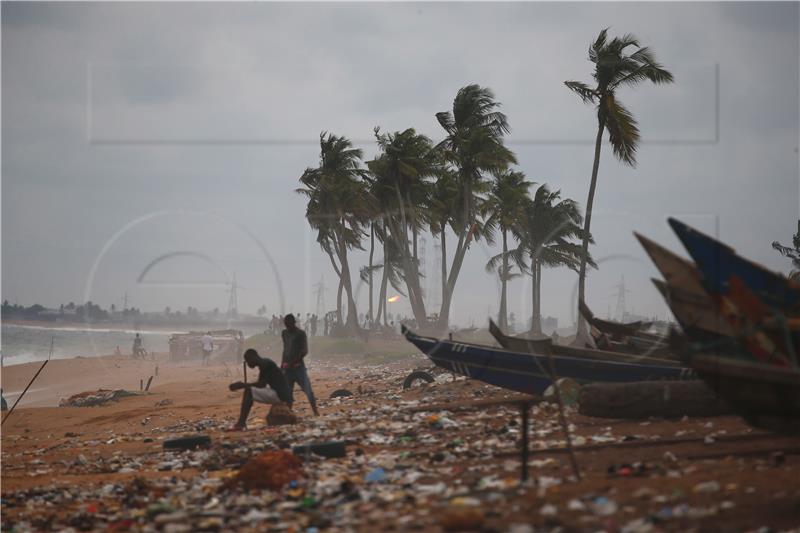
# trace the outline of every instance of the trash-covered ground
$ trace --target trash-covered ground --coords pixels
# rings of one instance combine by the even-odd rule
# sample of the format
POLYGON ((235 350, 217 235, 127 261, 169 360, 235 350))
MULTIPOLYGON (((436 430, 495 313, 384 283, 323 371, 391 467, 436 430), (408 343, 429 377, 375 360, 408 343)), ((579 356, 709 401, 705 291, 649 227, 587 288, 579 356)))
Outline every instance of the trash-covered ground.
POLYGON ((567 414, 582 480, 574 479, 555 405, 544 403, 531 407, 529 482, 520 484, 520 413, 515 405, 486 404, 515 395, 479 382, 439 375, 434 383, 403 392, 402 381, 419 360, 384 365, 358 366, 316 362, 310 368, 323 416, 310 417, 302 392, 296 391, 300 421, 296 426, 265 427, 266 406, 255 404, 247 432, 227 432, 238 411, 240 394, 226 391, 230 370, 204 369, 203 378, 153 389, 153 394, 126 398, 102 407, 22 409, 4 426, 2 440, 2 531, 272 531, 560 531, 758 531, 782 531, 800 526, 800 440, 754 432, 738 418, 626 421, 587 418, 568 407, 567 414), (347 452, 342 459, 303 454, 297 462, 290 452, 294 445, 344 440, 347 452), (195 434, 211 436, 211 447, 184 451, 164 450, 164 440, 195 434), (339 388, 351 389, 354 396, 322 400, 339 388))

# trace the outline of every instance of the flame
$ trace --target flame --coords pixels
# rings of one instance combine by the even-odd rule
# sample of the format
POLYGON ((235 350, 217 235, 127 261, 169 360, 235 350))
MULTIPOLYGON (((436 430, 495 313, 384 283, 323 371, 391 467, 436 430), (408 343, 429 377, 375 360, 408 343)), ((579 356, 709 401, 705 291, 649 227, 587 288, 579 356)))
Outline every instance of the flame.
POLYGON ((395 295, 390 297, 389 297, 387 301, 390 303, 393 303, 399 300, 400 298, 400 296, 399 295, 395 295))

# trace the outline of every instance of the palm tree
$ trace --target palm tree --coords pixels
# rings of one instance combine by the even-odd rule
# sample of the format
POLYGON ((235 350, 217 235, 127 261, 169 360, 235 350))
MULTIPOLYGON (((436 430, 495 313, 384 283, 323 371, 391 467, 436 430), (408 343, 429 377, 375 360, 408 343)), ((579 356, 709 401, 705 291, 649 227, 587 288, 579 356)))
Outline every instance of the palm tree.
MULTIPOLYGON (((509 170, 499 174, 493 184, 487 199, 483 204, 482 209, 487 217, 484 223, 484 230, 490 238, 496 228, 500 231, 502 243, 501 265, 497 268, 501 283, 501 290, 498 320, 498 324, 503 330, 507 329, 508 322, 507 313, 507 282, 514 277, 509 267, 508 244, 508 232, 524 218, 527 206, 530 202, 528 190, 532 183, 526 180, 523 172, 509 170)), ((487 264, 487 270, 491 271, 496 268, 491 261, 487 264)))
POLYGON ((430 139, 410 128, 400 132, 381 134, 379 128, 374 129, 380 153, 368 166, 372 175, 373 196, 381 207, 388 231, 383 235, 392 240, 401 261, 403 278, 407 288, 409 301, 418 324, 423 325, 427 323, 427 317, 419 270, 418 236, 426 224, 426 211, 418 208, 425 205, 428 186, 427 180, 436 173, 437 158, 430 139))
MULTIPOLYGON (((658 63, 649 48, 639 46, 638 40, 630 34, 607 41, 607 29, 603 29, 589 48, 589 59, 594 65, 593 77, 596 84, 594 88, 578 81, 566 81, 565 85, 579 96, 584 103, 596 104, 598 123, 593 164, 584 225, 583 256, 587 258, 593 203, 596 187, 603 133, 607 128, 613 153, 623 163, 632 166, 636 165, 636 152, 640 137, 638 126, 633 114, 618 101, 616 95, 617 89, 622 86, 634 87, 643 82, 649 81, 655 84, 673 83, 673 76, 658 63), (625 52, 630 46, 637 49, 630 55, 625 52)), ((585 295, 586 261, 582 259, 579 272, 579 301, 584 301, 585 295)), ((579 318, 576 342, 583 342, 586 336, 583 320, 579 318)))
POLYGON ((362 179, 365 173, 360 164, 362 150, 353 148, 349 139, 322 132, 320 136, 320 163, 318 167, 306 169, 300 179, 303 186, 295 191, 308 197, 306 216, 312 228, 318 231, 317 241, 327 254, 340 281, 337 309, 341 321, 341 292, 345 291, 347 298, 347 327, 354 333, 358 326, 357 312, 350 272, 348 253, 350 249, 362 249, 361 242, 369 214, 366 188, 362 179))
POLYGON ((497 110, 500 106, 491 90, 472 84, 459 90, 454 100, 452 110, 437 113, 436 118, 447 134, 438 146, 443 152, 443 157, 452 166, 455 173, 458 195, 452 217, 452 227, 457 237, 457 241, 443 293, 442 305, 439 315, 439 328, 443 330, 448 327, 450 307, 455 286, 464 258, 473 238, 478 238, 480 197, 490 187, 485 174, 497 175, 508 168, 509 164, 516 163, 515 155, 503 145, 503 138, 510 130, 506 116, 497 110))
MULTIPOLYGON (((512 232, 520 244, 506 253, 507 257, 513 260, 521 270, 530 274, 532 278, 532 301, 531 334, 541 335, 541 289, 542 267, 567 267, 577 272, 580 268, 582 248, 580 244, 574 240, 583 238, 582 217, 577 203, 570 199, 560 200, 560 191, 550 191, 547 185, 542 185, 536 190, 531 201, 525 204, 525 213, 512 228, 512 232)), ((491 259, 490 264, 496 266, 502 261, 503 254, 499 254, 491 259)), ((593 267, 597 266, 589 255, 586 263, 593 267)), ((589 241, 593 242, 590 236, 589 241)))

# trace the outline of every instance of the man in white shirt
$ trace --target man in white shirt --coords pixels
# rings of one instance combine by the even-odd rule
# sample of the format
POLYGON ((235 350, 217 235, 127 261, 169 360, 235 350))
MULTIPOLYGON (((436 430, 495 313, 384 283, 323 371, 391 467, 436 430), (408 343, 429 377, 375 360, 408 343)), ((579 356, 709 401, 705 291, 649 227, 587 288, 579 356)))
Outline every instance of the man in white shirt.
POLYGON ((205 366, 209 364, 208 361, 213 350, 213 339, 209 331, 201 339, 202 344, 203 358, 203 365, 205 366))

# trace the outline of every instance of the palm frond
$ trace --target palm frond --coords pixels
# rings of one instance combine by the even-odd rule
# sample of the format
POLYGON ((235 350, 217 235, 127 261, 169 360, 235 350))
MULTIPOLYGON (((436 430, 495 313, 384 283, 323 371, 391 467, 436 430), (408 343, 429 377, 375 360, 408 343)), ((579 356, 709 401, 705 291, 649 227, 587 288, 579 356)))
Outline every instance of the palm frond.
POLYGON ((582 82, 574 81, 565 81, 564 83, 567 87, 578 95, 584 103, 594 103, 597 95, 596 95, 595 91, 582 82))
POLYGON ((640 136, 637 122, 630 111, 614 98, 613 94, 606 96, 602 103, 603 107, 600 111, 604 116, 606 128, 609 132, 609 138, 615 157, 634 168, 636 164, 636 153, 640 136))

